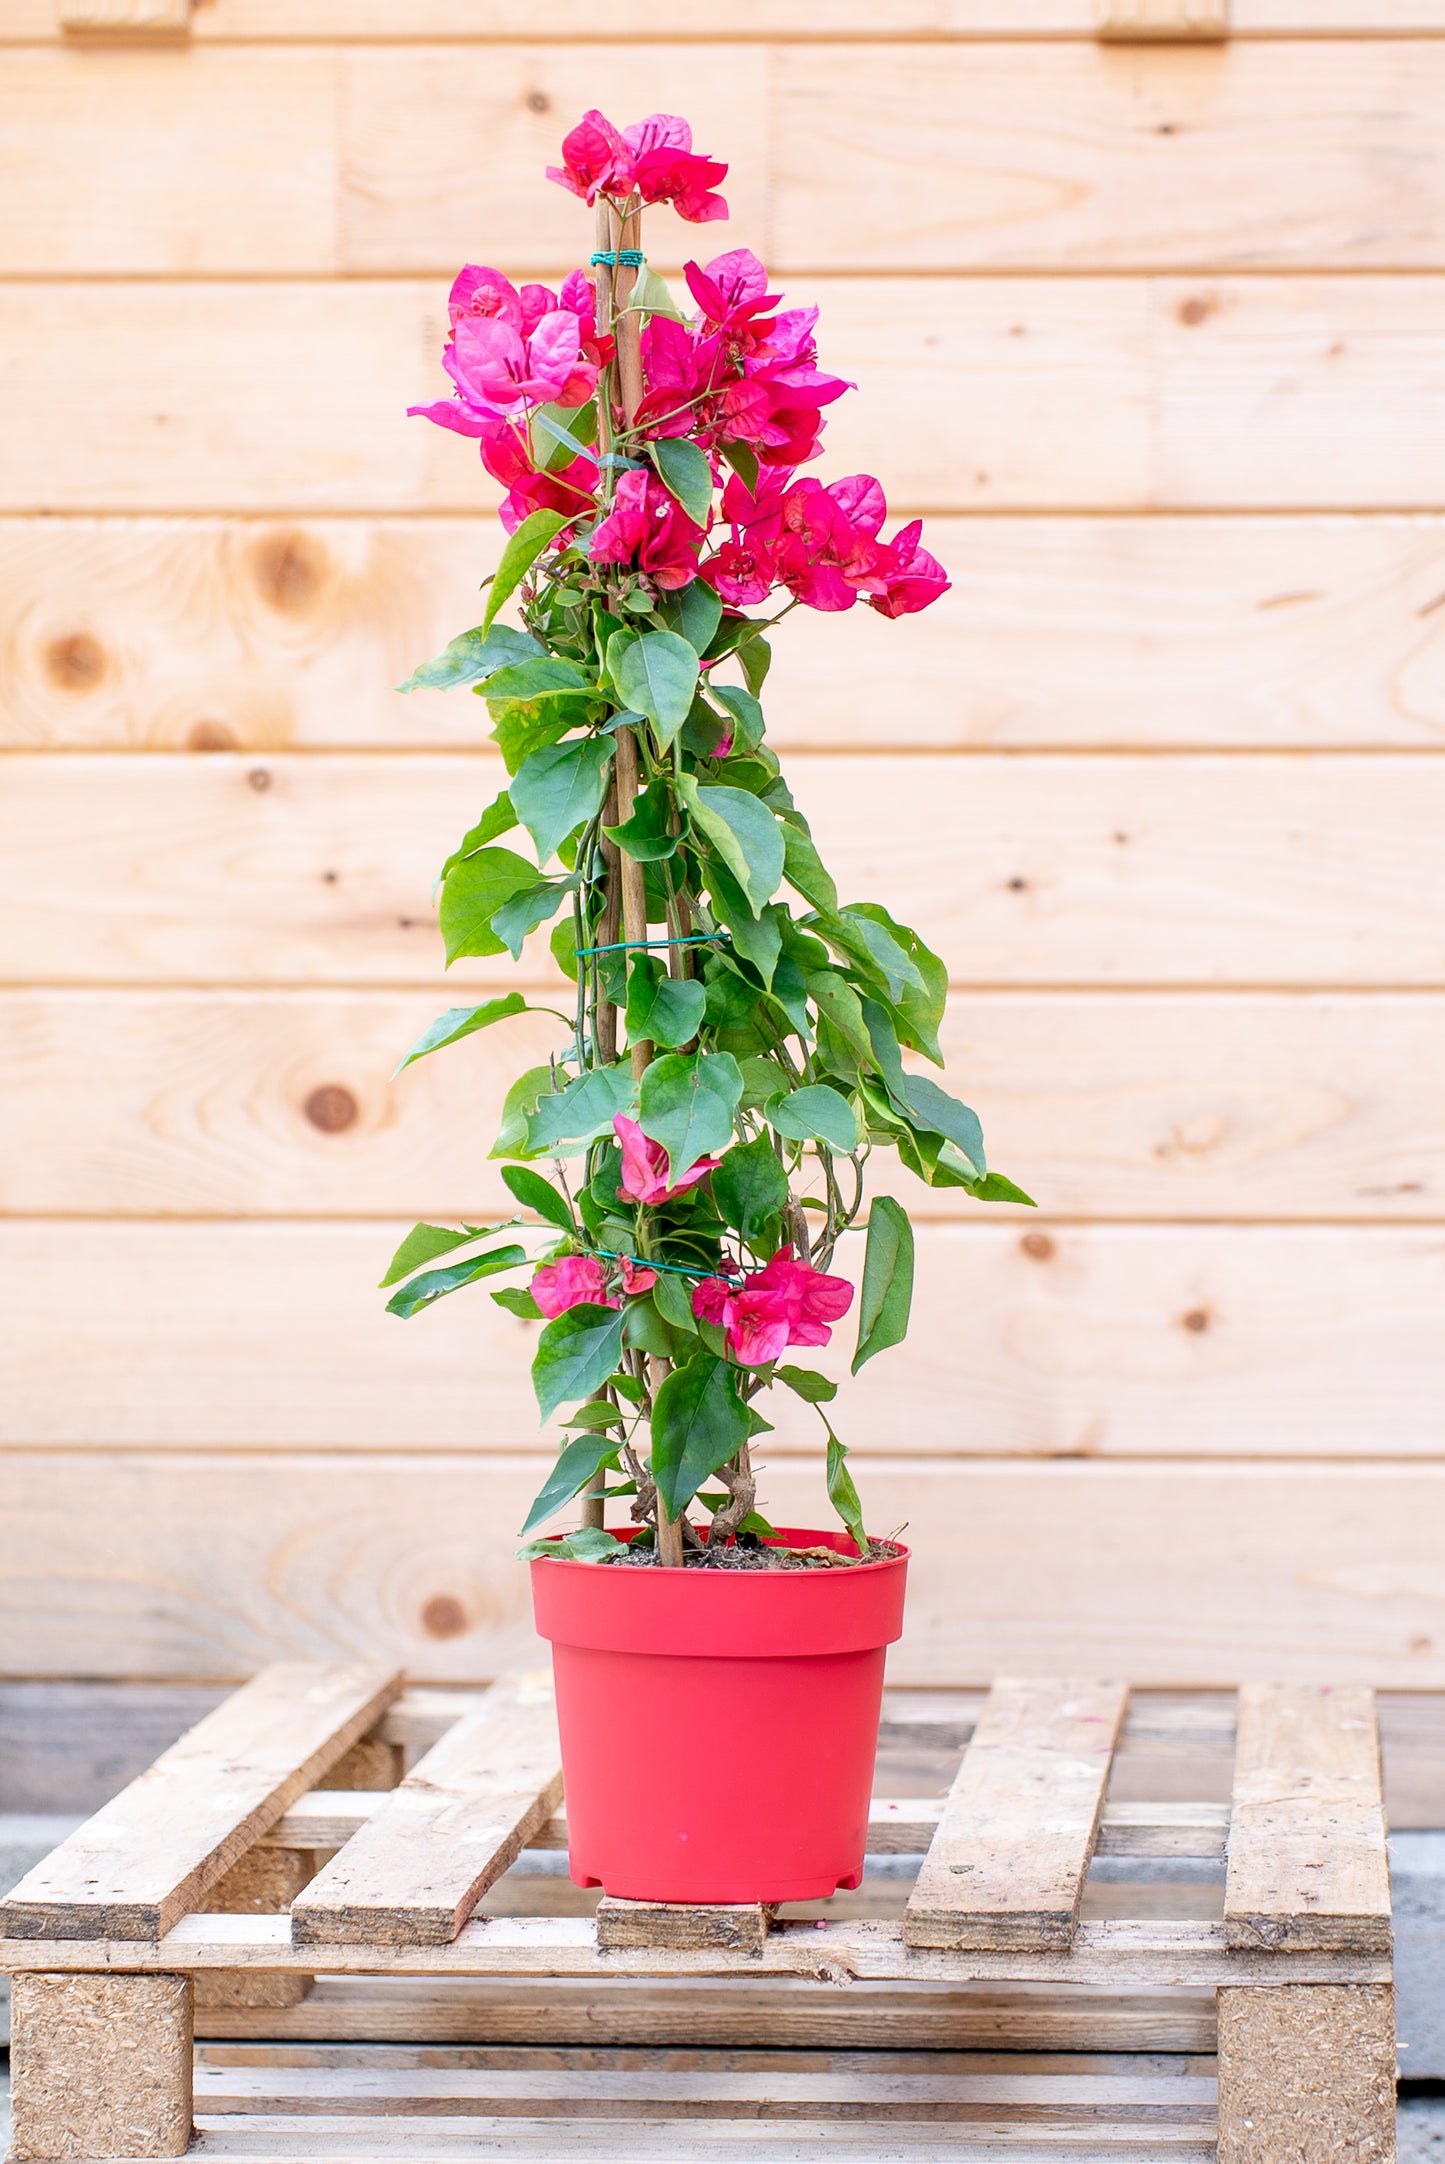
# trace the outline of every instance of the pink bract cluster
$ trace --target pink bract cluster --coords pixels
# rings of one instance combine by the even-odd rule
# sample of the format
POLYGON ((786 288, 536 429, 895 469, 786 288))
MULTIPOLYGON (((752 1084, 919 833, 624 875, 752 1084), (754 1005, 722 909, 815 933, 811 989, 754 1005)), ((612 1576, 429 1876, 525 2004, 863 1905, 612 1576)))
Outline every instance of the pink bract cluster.
MULTIPOLYGON (((686 436, 704 452, 723 497, 704 528, 693 519, 650 466, 622 470, 608 503, 601 496, 602 468, 587 451, 556 465, 556 434, 536 441, 532 420, 539 407, 581 408, 592 399, 614 342, 597 331, 595 285, 581 269, 570 274, 558 294, 537 284, 517 289, 495 269, 468 265, 453 284, 445 362, 456 396, 408 411, 478 440, 483 464, 506 490, 500 514, 509 532, 541 508, 563 513, 593 562, 626 568, 661 591, 676 591, 701 577, 733 610, 757 605, 778 589, 811 608, 836 613, 862 601, 887 617, 916 613, 948 590, 947 574, 921 543, 918 521, 884 541, 885 495, 873 477, 853 476, 827 485, 796 470, 820 454, 826 408, 853 386, 818 366, 815 308, 783 309, 757 256, 738 248, 684 271, 696 313, 686 320, 654 311, 641 336, 644 393, 630 426, 615 412, 610 433, 640 459, 650 443, 686 436)), ((600 195, 622 207, 667 201, 691 223, 726 217, 726 204, 711 188, 727 167, 694 153, 688 123, 664 114, 620 130, 594 110, 565 139, 562 165, 548 174, 590 204, 600 195)))
POLYGON ((692 1308, 699 1320, 724 1327, 731 1356, 742 1365, 760 1365, 778 1359, 788 1345, 827 1346, 831 1336, 830 1325, 848 1312, 854 1289, 847 1280, 820 1272, 806 1262, 796 1260, 791 1244, 778 1249, 763 1269, 746 1275, 740 1288, 722 1276, 707 1278, 694 1288, 692 1308))

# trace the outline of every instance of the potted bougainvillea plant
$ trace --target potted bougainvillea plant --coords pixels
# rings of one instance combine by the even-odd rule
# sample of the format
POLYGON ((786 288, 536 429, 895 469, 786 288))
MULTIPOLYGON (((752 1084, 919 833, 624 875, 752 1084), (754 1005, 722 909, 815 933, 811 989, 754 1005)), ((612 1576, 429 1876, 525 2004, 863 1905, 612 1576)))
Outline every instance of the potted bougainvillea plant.
MULTIPOLYGON (((519 1212, 506 1226, 416 1227, 383 1280, 401 1317, 498 1273, 525 1270, 529 1282, 490 1295, 541 1328, 532 1369, 542 1420, 561 1413, 565 1442, 521 1532, 525 1539, 566 1507, 581 1525, 529 1540, 537 1628, 553 1641, 574 1878, 621 1896, 700 1901, 802 1899, 858 1882, 886 1645, 900 1634, 906 1550, 870 1536, 829 1408, 837 1385, 791 1355, 821 1345, 857 1304, 855 1370, 905 1335, 914 1269, 910 1221, 891 1196, 871 1200, 859 1290, 832 1266, 840 1236, 862 1218, 868 1157, 887 1147, 923 1182, 1022 1203, 1030 1199, 987 1167, 976 1115, 904 1056, 939 1064, 945 965, 881 905, 841 901, 769 745, 761 701, 774 629, 795 608, 910 615, 949 586, 914 522, 885 540, 885 496, 872 477, 814 478, 827 408, 852 387, 817 363, 814 308, 782 308, 757 257, 740 248, 688 266, 680 295, 646 265, 639 238, 643 207, 664 202, 697 225, 725 217, 724 165, 694 152, 686 122, 660 114, 621 131, 594 110, 567 137, 552 178, 597 211, 596 251, 556 292, 467 266, 452 285, 445 361, 455 395, 412 411, 478 442, 509 534, 481 618, 401 688, 469 686, 484 700, 510 781, 442 866, 439 915, 449 958, 501 954, 541 931, 576 994, 559 1006, 555 1052, 512 1084, 493 1153, 519 1212), (764 1516, 752 1451, 777 1388, 815 1407, 837 1530, 775 1528, 764 1516), (520 828, 535 857, 501 842, 520 828)), ((527 1009, 518 992, 443 1014, 403 1065, 527 1009)))

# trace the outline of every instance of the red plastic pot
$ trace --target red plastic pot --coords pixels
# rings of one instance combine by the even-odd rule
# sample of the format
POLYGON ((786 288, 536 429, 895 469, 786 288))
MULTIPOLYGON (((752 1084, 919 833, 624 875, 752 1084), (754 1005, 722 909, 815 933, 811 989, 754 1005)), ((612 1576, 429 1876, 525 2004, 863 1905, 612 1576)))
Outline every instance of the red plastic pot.
MULTIPOLYGON (((817 1899, 860 1882, 887 1645, 901 1636, 907 1550, 896 1557, 843 1570, 743 1572, 641 1568, 544 1558, 531 1563, 536 1628, 552 1642, 573 1880, 623 1898, 710 1903, 817 1899)), ((845 1535, 779 1528, 779 1541, 854 1552, 845 1535)))

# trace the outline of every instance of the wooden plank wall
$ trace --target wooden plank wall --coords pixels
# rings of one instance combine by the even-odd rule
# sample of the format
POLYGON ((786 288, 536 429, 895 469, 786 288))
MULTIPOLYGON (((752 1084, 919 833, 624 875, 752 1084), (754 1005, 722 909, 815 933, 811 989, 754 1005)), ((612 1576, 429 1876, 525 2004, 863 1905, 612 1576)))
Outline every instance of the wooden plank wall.
MULTIPOLYGON (((924 513, 956 588, 922 620, 797 619, 774 673, 772 727, 847 886, 892 896, 950 959, 950 1064, 1006 1168, 1042 1198, 1037 1221, 923 1194, 918 1328, 855 1392, 846 1430, 879 1529, 910 1519, 920 1561, 898 1681, 984 1682, 997 1667, 1081 1665, 1161 1683, 1272 1676, 1445 1686, 1445 515, 1445 0, 1237 0, 1227 45, 1101 47, 1084 0, 614 0, 205 0, 184 39, 129 44, 61 37, 54 0, 0 8, 0 390, 8 422, 0 482, 0 1011, 4 1669, 22 1676, 232 1678, 275 1656, 387 1655, 437 1680, 489 1674, 527 1638, 511 1535, 543 1464, 525 1376, 529 1331, 477 1296, 400 1326, 372 1289, 400 1226, 496 1204, 487 1151, 501 1082, 539 1043, 525 1019, 391 1083, 397 1053, 448 999, 430 909, 433 868, 495 782, 473 702, 388 688, 465 623, 497 545, 491 491, 466 443, 402 418, 405 403, 437 394, 446 279, 467 256, 553 276, 586 254, 588 220, 540 171, 580 108, 684 110, 733 167, 733 225, 696 234, 654 218, 655 259, 749 241, 795 299, 822 303, 825 356, 862 387, 832 425, 827 470, 877 470, 899 514, 924 513)), ((784 1517, 824 1508, 806 1429, 784 1422, 766 1488, 784 1517)))

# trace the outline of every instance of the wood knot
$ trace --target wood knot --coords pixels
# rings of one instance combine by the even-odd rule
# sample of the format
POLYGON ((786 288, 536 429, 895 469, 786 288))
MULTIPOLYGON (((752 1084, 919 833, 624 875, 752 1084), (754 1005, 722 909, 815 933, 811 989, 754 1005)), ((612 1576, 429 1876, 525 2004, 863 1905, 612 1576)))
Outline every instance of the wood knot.
POLYGON ((1052 1237, 1045 1233, 1034 1231, 1024 1234, 1020 1239, 1019 1244, 1021 1252, 1030 1259, 1043 1262, 1052 1259, 1055 1253, 1055 1243, 1052 1237))
POLYGON ((1212 1321, 1211 1312, 1206 1308, 1196 1308, 1186 1312, 1181 1318, 1182 1326, 1186 1331, 1197 1334, 1202 1334, 1208 1330, 1212 1321))
POLYGON ((359 1106, 353 1093, 343 1085, 321 1085, 310 1093, 304 1104, 305 1117, 319 1130, 325 1133, 339 1133, 353 1125, 359 1115, 359 1106))
POLYGON ((420 1618, 423 1631, 432 1638, 445 1639, 463 1635, 469 1627, 469 1620, 463 1603, 456 1596, 441 1594, 430 1597, 422 1607, 420 1618))
POLYGON ((105 651, 97 640, 88 633, 77 632, 52 640, 44 650, 44 664, 51 681, 63 690, 82 693, 93 689, 104 677, 106 666, 105 651))
POLYGON ((326 552, 312 535, 294 529, 265 534, 255 543, 251 558, 254 579, 263 599, 280 613, 301 614, 312 602, 324 580, 328 562, 326 552))
POLYGON ((232 729, 224 722, 208 719, 203 719, 193 724, 186 737, 187 748, 197 752, 220 752, 231 751, 239 748, 238 740, 232 729))
POLYGON ((1191 296, 1181 303, 1177 312, 1179 322, 1187 327, 1196 327, 1206 321, 1216 310, 1217 304, 1209 299, 1198 296, 1191 296))
POLYGON ((255 793, 265 793, 271 788, 273 780, 270 770, 263 767, 255 767, 248 772, 247 783, 255 793))
POLYGON ((527 95, 525 102, 528 110, 540 114, 549 112, 552 108, 552 101, 547 94, 539 90, 535 90, 527 95))

